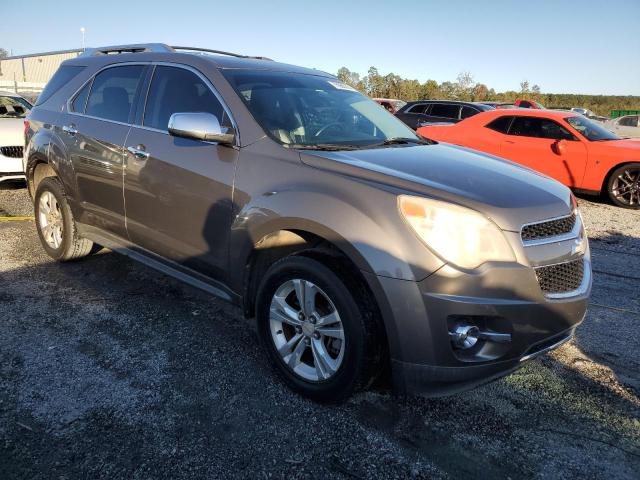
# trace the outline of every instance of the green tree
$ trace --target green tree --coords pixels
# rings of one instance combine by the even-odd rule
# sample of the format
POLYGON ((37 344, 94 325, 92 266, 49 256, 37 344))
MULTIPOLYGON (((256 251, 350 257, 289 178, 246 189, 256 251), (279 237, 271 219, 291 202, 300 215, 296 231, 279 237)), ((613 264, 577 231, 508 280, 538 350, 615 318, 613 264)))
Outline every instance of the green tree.
POLYGON ((9 56, 9 54, 7 50, 3 48, 0 48, 0 59, 3 58, 5 58, 9 56))

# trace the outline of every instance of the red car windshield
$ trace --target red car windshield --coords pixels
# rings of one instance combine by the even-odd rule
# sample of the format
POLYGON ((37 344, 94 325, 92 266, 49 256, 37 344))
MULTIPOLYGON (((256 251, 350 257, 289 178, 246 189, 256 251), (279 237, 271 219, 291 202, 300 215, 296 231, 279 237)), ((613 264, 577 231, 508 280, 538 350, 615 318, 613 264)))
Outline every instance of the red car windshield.
POLYGON ((590 141, 603 141, 618 140, 621 138, 616 135, 597 123, 583 116, 579 115, 565 118, 565 121, 568 123, 590 141))

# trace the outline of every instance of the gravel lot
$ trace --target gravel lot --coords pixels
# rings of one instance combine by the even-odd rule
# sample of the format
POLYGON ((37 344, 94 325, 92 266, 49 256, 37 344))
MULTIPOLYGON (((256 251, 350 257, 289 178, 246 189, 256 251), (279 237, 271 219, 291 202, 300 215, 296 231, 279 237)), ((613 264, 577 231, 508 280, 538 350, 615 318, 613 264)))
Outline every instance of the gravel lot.
MULTIPOLYGON (((106 250, 79 263, 54 264, 41 249, 32 220, 0 220, 0 478, 376 478, 639 478, 640 466, 640 298, 640 214, 582 198, 581 203, 593 249, 595 279, 592 306, 574 341, 546 356, 530 362, 513 375, 467 393, 438 400, 395 398, 386 390, 362 393, 341 406, 320 406, 292 394, 275 378, 259 349, 255 331, 236 308, 106 250)), ((32 215, 30 202, 23 186, 0 185, 0 217, 32 215)))

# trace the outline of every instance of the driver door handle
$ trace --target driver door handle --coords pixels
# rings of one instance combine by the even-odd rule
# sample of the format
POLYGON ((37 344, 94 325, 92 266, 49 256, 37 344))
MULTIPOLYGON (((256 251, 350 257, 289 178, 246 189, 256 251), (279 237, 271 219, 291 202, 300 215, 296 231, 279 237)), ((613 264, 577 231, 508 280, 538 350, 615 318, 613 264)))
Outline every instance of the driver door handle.
POLYGON ((145 160, 149 157, 149 153, 145 151, 145 149, 144 145, 139 145, 136 147, 131 146, 127 147, 127 149, 136 159, 145 160))

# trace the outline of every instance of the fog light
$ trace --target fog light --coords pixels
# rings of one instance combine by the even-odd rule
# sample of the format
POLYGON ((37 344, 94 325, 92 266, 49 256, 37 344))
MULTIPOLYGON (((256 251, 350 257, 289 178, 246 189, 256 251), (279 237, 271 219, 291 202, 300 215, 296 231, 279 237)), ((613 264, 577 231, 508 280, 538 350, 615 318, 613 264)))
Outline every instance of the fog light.
POLYGON ((477 326, 461 324, 456 326, 453 331, 449 332, 450 337, 452 342, 455 347, 462 349, 467 349, 473 347, 477 343, 478 339, 479 330, 477 326))

